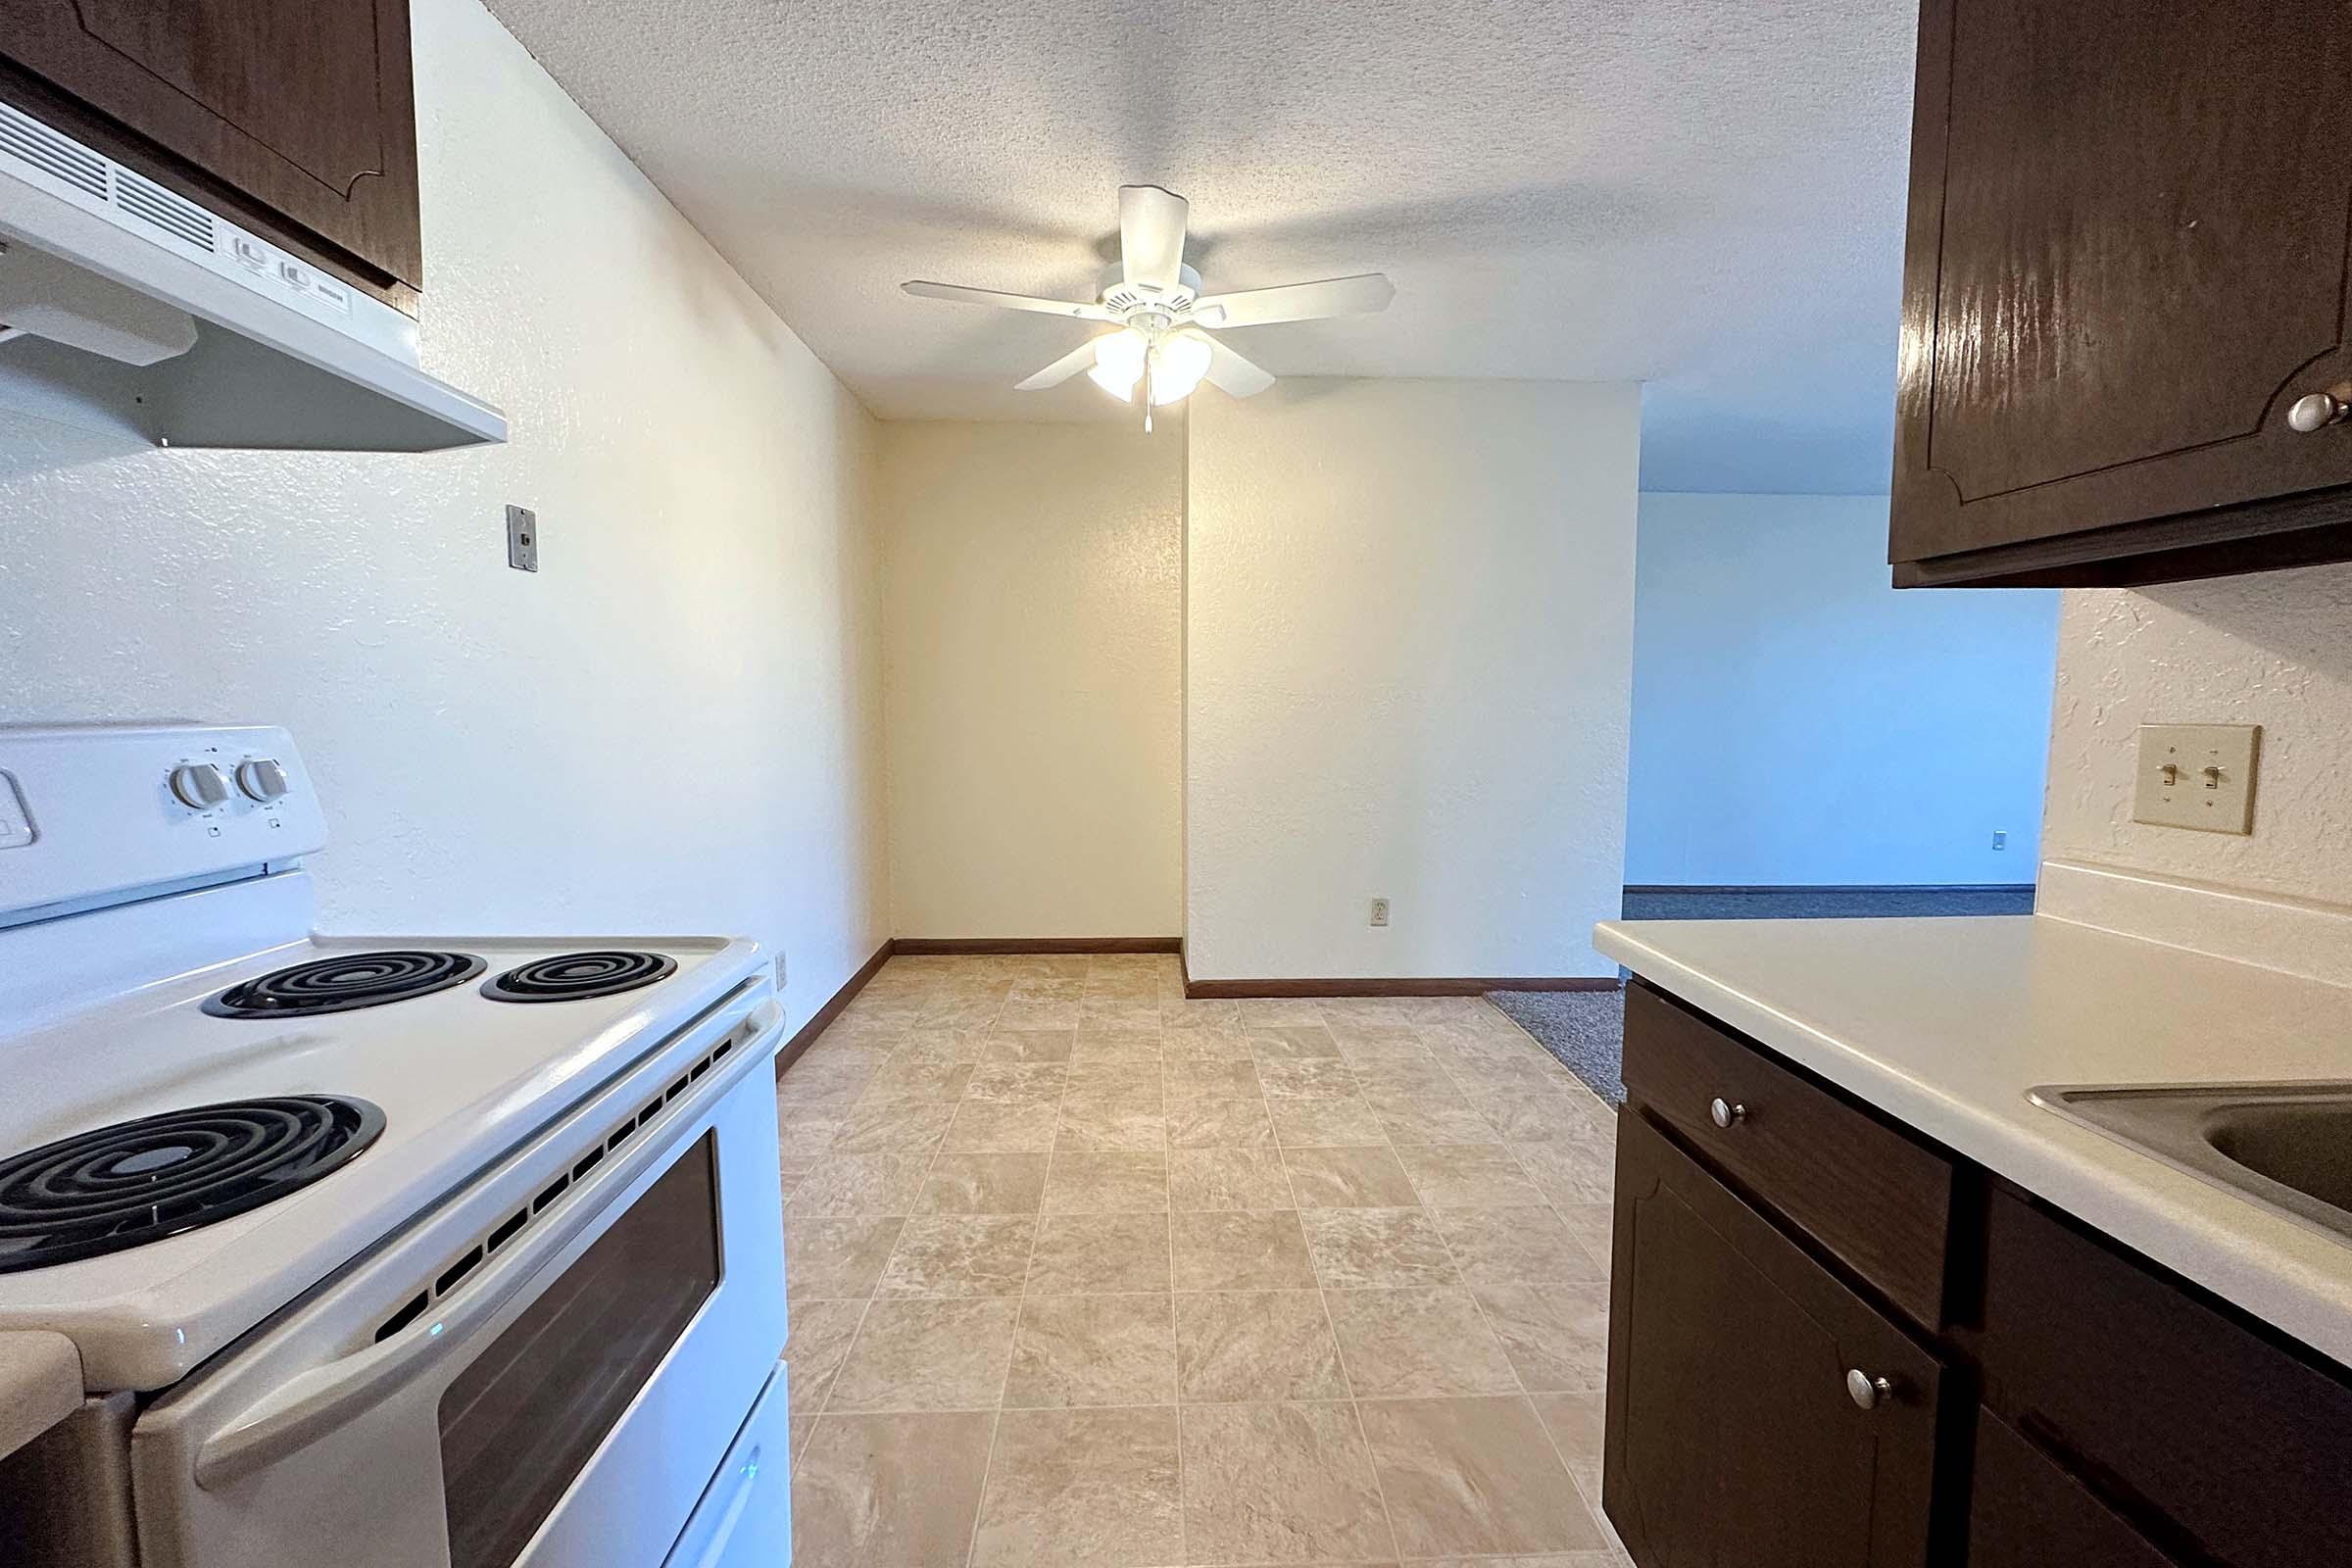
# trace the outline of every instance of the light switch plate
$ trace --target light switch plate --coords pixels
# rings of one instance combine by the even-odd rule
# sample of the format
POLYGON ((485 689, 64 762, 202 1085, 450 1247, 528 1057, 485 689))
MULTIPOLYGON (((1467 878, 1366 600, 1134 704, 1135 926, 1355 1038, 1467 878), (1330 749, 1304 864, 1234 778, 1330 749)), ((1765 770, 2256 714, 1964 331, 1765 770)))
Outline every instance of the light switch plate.
POLYGON ((2253 725, 2144 724, 2139 728, 2133 821, 2233 835, 2249 835, 2261 727, 2253 725))

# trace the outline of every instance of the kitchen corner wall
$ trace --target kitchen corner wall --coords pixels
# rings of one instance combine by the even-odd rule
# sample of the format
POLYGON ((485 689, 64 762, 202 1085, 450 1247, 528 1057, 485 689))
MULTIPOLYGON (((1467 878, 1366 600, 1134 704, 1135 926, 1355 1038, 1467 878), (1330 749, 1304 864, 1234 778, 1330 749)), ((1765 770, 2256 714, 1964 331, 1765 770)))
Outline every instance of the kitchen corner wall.
POLYGON ((1614 974, 1590 944, 1592 923, 1618 913, 1623 864, 1633 618, 1640 394, 1631 383, 1287 379, 1244 404, 1206 393, 1193 403, 1186 483, 1185 842, 1187 960, 1194 979, 1614 974), (1368 902, 1392 899, 1393 924, 1370 928, 1368 902))
POLYGON ((1153 436, 1120 423, 1065 424, 894 422, 880 426, 880 519, 887 554, 886 674, 893 919, 897 935, 916 938, 1162 937, 1180 932, 1180 604, 1182 420, 1163 417, 1153 436))
POLYGON ((0 721, 174 716, 288 723, 319 782, 331 844, 316 860, 323 926, 332 932, 748 932, 789 955, 787 1004, 796 1022, 828 997, 886 936, 878 554, 867 519, 874 422, 644 177, 473 0, 417 0, 414 7, 427 268, 422 329, 427 368, 506 408, 515 435, 506 448, 419 457, 124 451, 28 420, 0 424, 0 721), (536 576, 505 566, 503 505, 536 507, 544 539, 536 576))
POLYGON ((2336 565, 2142 589, 2071 591, 2064 595, 2043 845, 2046 859, 2075 859, 2352 906, 2352 566, 2336 565), (2138 724, 2149 722, 2262 723, 2253 835, 2236 837, 2142 825, 2131 821, 2138 724))

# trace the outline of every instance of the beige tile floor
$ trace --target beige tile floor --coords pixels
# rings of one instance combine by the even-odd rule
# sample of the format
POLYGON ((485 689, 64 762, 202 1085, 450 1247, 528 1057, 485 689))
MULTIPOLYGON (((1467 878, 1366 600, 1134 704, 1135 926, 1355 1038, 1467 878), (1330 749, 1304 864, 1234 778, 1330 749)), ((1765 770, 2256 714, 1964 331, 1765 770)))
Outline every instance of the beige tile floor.
POLYGON ((1613 1130, 1609 1111, 1501 1013, 1475 998, 1187 1003, 1173 957, 894 958, 779 1084, 790 1297, 794 1545, 797 1568, 1152 1568, 1155 1565, 1334 1563, 1613 1568, 1625 1561, 1597 1509, 1613 1130))

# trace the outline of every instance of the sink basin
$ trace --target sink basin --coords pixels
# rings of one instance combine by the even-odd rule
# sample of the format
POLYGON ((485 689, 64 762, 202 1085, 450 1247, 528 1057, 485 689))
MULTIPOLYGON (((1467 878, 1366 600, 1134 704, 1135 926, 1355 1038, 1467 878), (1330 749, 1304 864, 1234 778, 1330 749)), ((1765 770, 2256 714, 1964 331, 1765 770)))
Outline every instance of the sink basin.
POLYGON ((2031 1092, 2034 1102, 2206 1181, 2347 1241, 2352 1241, 2352 1082, 2284 1085, 2049 1086, 2031 1092))
POLYGON ((2212 1113, 2204 1130, 2206 1141, 2224 1156, 2278 1184, 2342 1212, 2352 1213, 2352 1102, 2294 1105, 2265 1104, 2237 1106, 2212 1113))

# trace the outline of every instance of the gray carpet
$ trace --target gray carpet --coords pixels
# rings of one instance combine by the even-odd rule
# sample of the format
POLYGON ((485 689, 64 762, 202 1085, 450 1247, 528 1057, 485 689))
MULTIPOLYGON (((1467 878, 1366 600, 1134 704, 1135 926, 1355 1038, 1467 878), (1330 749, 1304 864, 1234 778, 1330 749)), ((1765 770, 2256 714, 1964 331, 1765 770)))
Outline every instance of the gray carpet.
MULTIPOLYGON (((1918 917, 2032 913, 2034 888, 2026 885, 1970 887, 1626 888, 1622 904, 1624 919, 1651 919, 1918 917)), ((1496 992, 1487 998, 1529 1032, 1544 1049, 1610 1103, 1622 1104, 1626 1096, 1621 1078, 1624 1001, 1621 991, 1594 992, 1496 992)))
POLYGON ((1529 1032, 1550 1054, 1611 1105, 1622 1105, 1626 1097, 1621 1078, 1624 998, 1622 990, 1490 993, 1488 999, 1529 1032))

